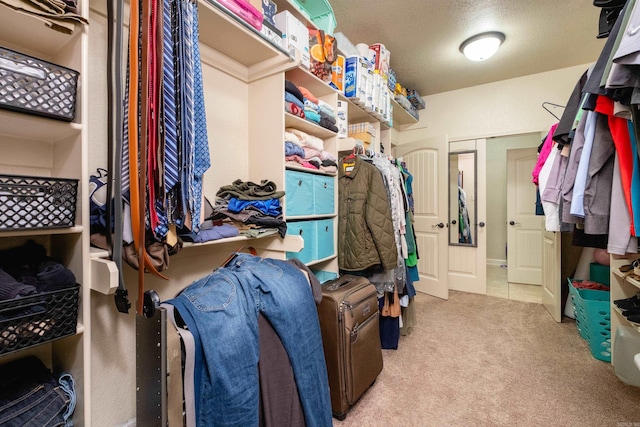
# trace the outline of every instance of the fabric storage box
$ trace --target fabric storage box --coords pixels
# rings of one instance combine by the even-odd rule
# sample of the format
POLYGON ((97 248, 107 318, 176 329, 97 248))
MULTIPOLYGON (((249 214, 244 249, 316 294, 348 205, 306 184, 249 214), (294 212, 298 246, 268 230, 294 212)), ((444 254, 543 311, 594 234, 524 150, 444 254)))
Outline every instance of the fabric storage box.
POLYGON ((317 244, 315 250, 315 254, 314 259, 323 259, 334 255, 334 220, 331 219, 316 220, 316 234, 317 238, 316 240, 317 244))
POLYGON ((596 282, 610 286, 610 267, 608 266, 596 263, 590 263, 590 280, 596 282))
POLYGON ((285 173, 285 212, 287 216, 291 216, 312 215, 314 207, 313 197, 314 189, 314 175, 303 172, 288 170, 285 173))
POLYGON ((77 83, 79 74, 77 71, 11 50, 0 46, 0 108, 72 122, 75 116, 77 83))
POLYGON ((321 215, 326 214, 334 214, 335 201, 334 192, 335 181, 333 176, 317 175, 313 175, 313 214, 321 215))
POLYGON ((610 309, 610 292, 606 291, 590 289, 580 289, 575 287, 572 280, 569 279, 570 294, 572 295, 572 303, 574 307, 576 324, 581 336, 588 342, 590 350, 594 358, 607 362, 611 362, 611 332, 610 309))
POLYGON ((0 301, 0 354, 6 354, 60 338, 76 334, 79 291, 79 285, 68 288, 49 292, 45 292, 9 300, 0 301))
POLYGON ((614 358, 613 363, 616 376, 625 383, 633 386, 640 387, 640 370, 636 365, 634 361, 634 356, 640 352, 640 333, 636 328, 629 326, 619 326, 616 331, 613 356, 614 358))
POLYGON ((299 252, 286 252, 286 259, 296 258, 305 264, 314 260, 315 252, 315 245, 314 245, 316 233, 316 225, 315 221, 296 221, 287 223, 287 235, 298 235, 304 239, 304 244, 303 249, 299 252))
POLYGON ((320 282, 323 283, 333 280, 337 279, 338 278, 338 274, 334 272, 329 271, 321 270, 316 271, 312 270, 313 273, 320 282))
POLYGON ((72 179, 10 175, 0 175, 0 230, 41 229, 71 227, 75 225, 75 216, 78 180, 72 179))

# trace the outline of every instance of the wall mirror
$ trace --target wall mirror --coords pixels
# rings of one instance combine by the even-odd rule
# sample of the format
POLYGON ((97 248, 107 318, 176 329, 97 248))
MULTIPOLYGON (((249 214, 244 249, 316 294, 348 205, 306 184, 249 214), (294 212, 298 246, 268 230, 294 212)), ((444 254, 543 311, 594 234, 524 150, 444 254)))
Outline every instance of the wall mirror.
POLYGON ((476 202, 477 156, 476 150, 449 152, 449 245, 466 246, 477 246, 476 240, 477 234, 476 202))

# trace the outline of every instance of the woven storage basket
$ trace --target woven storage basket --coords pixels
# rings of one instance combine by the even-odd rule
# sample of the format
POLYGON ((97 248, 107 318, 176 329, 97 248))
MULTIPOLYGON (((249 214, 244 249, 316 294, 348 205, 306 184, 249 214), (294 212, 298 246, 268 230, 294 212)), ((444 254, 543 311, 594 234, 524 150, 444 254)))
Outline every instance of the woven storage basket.
POLYGON ((39 293, 29 296, 0 301, 0 355, 9 353, 27 348, 60 338, 76 334, 79 292, 79 284, 75 286, 55 291, 39 293))
POLYGON ((62 228, 74 226, 77 194, 78 180, 74 179, 12 175, 0 175, 0 231, 30 229, 62 228))
POLYGON ((20 53, 0 46, 0 108, 67 121, 73 121, 75 114, 77 84, 79 73, 71 69, 20 53))

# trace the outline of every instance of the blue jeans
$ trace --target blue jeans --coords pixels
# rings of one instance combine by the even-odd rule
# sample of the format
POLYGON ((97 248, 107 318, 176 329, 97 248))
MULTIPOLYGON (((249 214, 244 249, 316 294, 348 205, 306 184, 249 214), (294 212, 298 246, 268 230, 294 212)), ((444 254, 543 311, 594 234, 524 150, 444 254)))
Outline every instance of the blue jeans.
POLYGON ((190 330, 196 329, 200 338, 203 361, 199 380, 194 381, 199 385, 197 422, 199 426, 257 426, 259 422, 259 383, 257 366, 259 358, 258 313, 262 313, 272 324, 289 356, 308 427, 327 427, 333 425, 328 382, 320 329, 316 306, 309 284, 303 273, 291 263, 239 253, 230 263, 190 285, 170 303, 176 306, 190 330))
POLYGON ((44 427, 65 426, 65 414, 69 401, 67 395, 61 388, 46 367, 35 357, 31 356, 14 361, 0 367, 0 425, 10 427, 44 427))

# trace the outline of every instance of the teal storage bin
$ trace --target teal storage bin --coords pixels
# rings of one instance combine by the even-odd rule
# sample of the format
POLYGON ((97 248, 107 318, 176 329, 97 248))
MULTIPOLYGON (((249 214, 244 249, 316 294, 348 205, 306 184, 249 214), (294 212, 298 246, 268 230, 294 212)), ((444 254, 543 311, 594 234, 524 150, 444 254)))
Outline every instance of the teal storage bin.
POLYGON ((285 173, 285 212, 286 216, 293 216, 312 215, 314 207, 314 183, 312 174, 302 172, 287 170, 285 173))
POLYGON ((286 252, 286 259, 296 258, 305 264, 314 260, 315 251, 313 243, 315 241, 316 229, 315 221, 299 221, 297 222, 287 222, 287 235, 298 235, 304 239, 304 248, 299 252, 286 252))
POLYGON ((590 263, 590 280, 596 282, 604 284, 610 287, 610 266, 603 265, 596 263, 590 263))
POLYGON ((337 23, 333 10, 328 0, 315 0, 311 1, 307 0, 292 0, 306 16, 320 29, 329 34, 333 34, 337 23))
POLYGON ((313 175, 313 213, 319 215, 334 214, 335 205, 334 188, 335 177, 331 176, 319 175, 313 175))
POLYGON ((577 288, 573 285, 573 281, 569 278, 569 288, 576 319, 576 325, 581 337, 587 341, 593 357, 606 362, 611 362, 611 326, 610 303, 610 292, 598 290, 577 288))
POLYGON ((322 270, 314 271, 312 270, 313 273, 320 282, 320 283, 324 283, 338 278, 338 274, 334 272, 322 270))
POLYGON ((334 255, 334 219, 325 219, 316 221, 316 230, 317 244, 316 248, 315 259, 323 259, 334 255))

